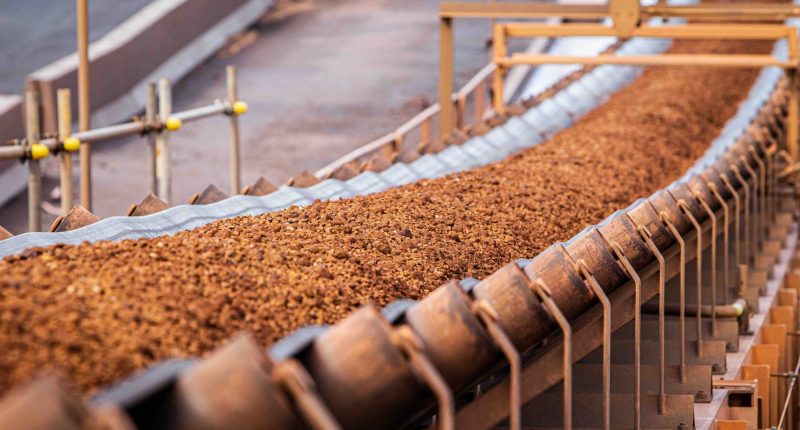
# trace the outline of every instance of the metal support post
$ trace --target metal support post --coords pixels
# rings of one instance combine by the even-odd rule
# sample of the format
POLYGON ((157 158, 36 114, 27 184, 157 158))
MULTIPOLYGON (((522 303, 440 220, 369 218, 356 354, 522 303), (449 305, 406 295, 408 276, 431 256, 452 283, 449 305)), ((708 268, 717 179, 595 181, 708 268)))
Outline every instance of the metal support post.
MULTIPOLYGON (((89 76, 89 44, 88 39, 89 35, 88 0, 76 0, 77 18, 77 39, 79 64, 78 65, 78 97, 79 119, 79 131, 89 131, 91 122, 89 76)), ((80 146, 80 197, 82 206, 88 211, 92 212, 91 159, 91 147, 88 143, 80 146)))
POLYGON ((73 187, 72 164, 72 155, 69 149, 63 143, 71 136, 71 95, 69 89, 59 89, 57 93, 58 121, 58 135, 62 142, 62 150, 60 153, 60 175, 61 203, 62 215, 66 215, 73 206, 73 187))
MULTIPOLYGON (((493 107, 496 112, 501 114, 505 112, 504 95, 504 76, 506 69, 502 64, 497 64, 493 74, 492 90, 493 103, 493 107)), ((506 44, 504 28, 502 25, 495 25, 493 28, 493 48, 495 58, 501 58, 506 56, 506 44)))
POLYGON ((28 161, 28 205, 29 231, 35 232, 41 230, 41 167, 37 157, 35 155, 35 149, 38 145, 39 133, 39 111, 38 94, 29 90, 26 94, 26 102, 25 106, 26 112, 26 124, 27 146, 29 156, 28 161))
MULTIPOLYGON (((156 138, 156 160, 158 188, 158 197, 169 205, 172 205, 171 186, 171 145, 169 139, 169 131, 163 128, 156 138)), ((159 120, 162 125, 166 123, 172 112, 171 89, 169 80, 163 78, 159 80, 159 120)))
POLYGON ((158 120, 158 112, 157 114, 158 105, 156 87, 155 83, 150 82, 147 86, 147 98, 145 108, 145 117, 146 137, 148 148, 148 152, 149 156, 148 161, 150 172, 150 194, 158 195, 157 152, 157 139, 154 133, 158 120))
POLYGON ((232 64, 226 67, 227 81, 227 98, 232 110, 230 114, 230 135, 231 139, 230 154, 230 190, 231 195, 235 195, 239 193, 241 189, 240 158, 240 142, 238 114, 232 109, 238 100, 238 88, 236 69, 232 64))
POLYGON ((440 78, 439 87, 440 117, 439 132, 440 138, 444 138, 449 135, 455 125, 454 114, 454 108, 452 104, 451 97, 453 90, 453 35, 452 18, 446 17, 440 17, 440 78))

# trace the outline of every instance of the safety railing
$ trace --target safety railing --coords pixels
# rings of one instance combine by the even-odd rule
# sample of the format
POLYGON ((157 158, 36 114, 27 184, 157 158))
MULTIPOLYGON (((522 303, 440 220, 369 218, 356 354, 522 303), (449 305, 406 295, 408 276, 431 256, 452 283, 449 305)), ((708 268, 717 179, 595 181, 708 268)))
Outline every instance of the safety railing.
MULTIPOLYGON (((380 137, 334 161, 316 172, 316 176, 320 178, 328 178, 341 166, 355 162, 364 162, 377 154, 389 153, 400 154, 410 141, 417 141, 417 149, 423 149, 433 142, 434 136, 438 136, 437 132, 441 125, 440 115, 442 106, 438 103, 428 107, 390 133, 380 137)), ((456 123, 458 129, 463 129, 478 123, 484 119, 487 112, 490 83, 496 64, 489 63, 477 72, 459 91, 452 94, 451 101, 456 113, 456 123)))
MULTIPOLYGON (((26 95, 26 138, 10 141, 8 146, 0 146, 0 159, 18 159, 28 164, 28 214, 30 231, 41 231, 41 188, 42 174, 40 161, 52 154, 60 157, 61 208, 64 215, 73 207, 72 154, 84 146, 122 137, 140 135, 145 137, 148 143, 150 179, 150 191, 168 204, 171 204, 171 186, 172 182, 170 134, 179 130, 187 123, 218 115, 227 115, 230 119, 230 181, 232 194, 238 193, 241 184, 240 163, 240 143, 238 117, 247 111, 247 104, 238 99, 236 70, 234 66, 227 66, 227 94, 225 99, 215 100, 212 104, 176 113, 172 112, 171 83, 166 79, 160 79, 157 91, 154 82, 148 85, 144 117, 136 117, 130 122, 103 127, 72 134, 71 95, 69 89, 59 89, 58 94, 58 134, 46 137, 40 135, 39 96, 31 90, 26 95)), ((81 192, 91 192, 91 163, 80 163, 81 192)))

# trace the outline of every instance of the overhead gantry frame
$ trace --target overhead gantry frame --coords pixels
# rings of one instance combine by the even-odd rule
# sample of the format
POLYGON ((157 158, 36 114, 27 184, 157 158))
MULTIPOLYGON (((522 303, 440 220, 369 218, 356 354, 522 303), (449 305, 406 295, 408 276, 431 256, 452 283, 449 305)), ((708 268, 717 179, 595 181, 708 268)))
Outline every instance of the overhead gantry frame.
POLYGON ((508 68, 515 65, 568 64, 601 65, 606 64, 647 66, 780 67, 785 69, 791 83, 788 128, 788 149, 793 160, 798 161, 798 139, 800 110, 798 42, 796 29, 784 23, 787 18, 800 16, 800 8, 791 5, 758 3, 674 6, 668 5, 640 6, 637 0, 610 0, 608 5, 534 3, 492 3, 444 2, 440 8, 440 72, 439 95, 441 109, 440 118, 440 137, 447 137, 455 126, 454 107, 451 98, 453 87, 453 19, 465 18, 531 19, 557 17, 574 20, 591 21, 611 18, 612 26, 596 23, 572 23, 550 24, 524 22, 498 23, 493 27, 494 41, 493 61, 496 65, 493 82, 493 107, 496 112, 504 113, 503 92, 503 79, 508 68), (675 39, 764 40, 787 39, 788 59, 784 60, 771 55, 727 54, 672 54, 619 56, 605 53, 594 57, 562 56, 543 54, 515 54, 508 56, 506 49, 506 38, 613 36, 622 39, 633 37, 645 37, 675 39), (684 18, 693 22, 685 24, 652 26, 646 23, 648 19, 653 18, 684 18))

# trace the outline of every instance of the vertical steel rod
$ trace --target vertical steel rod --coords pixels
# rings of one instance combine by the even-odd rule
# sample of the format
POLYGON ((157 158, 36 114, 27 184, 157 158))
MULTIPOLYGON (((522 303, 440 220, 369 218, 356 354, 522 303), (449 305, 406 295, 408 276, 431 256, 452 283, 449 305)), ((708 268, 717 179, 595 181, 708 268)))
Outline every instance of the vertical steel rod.
MULTIPOLYGON (((89 33, 88 0, 76 0, 77 18, 77 39, 79 64, 78 65, 78 99, 79 121, 79 131, 89 131, 91 126, 89 64, 89 45, 88 41, 89 33)), ((91 144, 87 142, 81 145, 79 150, 80 166, 80 197, 82 206, 89 211, 92 211, 91 159, 91 144)))
MULTIPOLYGON (((60 155, 60 177, 61 199, 61 207, 62 215, 66 215, 73 206, 72 154, 68 151, 62 148, 60 155)), ((58 123, 58 135, 63 143, 66 138, 70 137, 72 120, 71 117, 71 94, 69 89, 59 89, 57 93, 58 123)))
MULTIPOLYGON (((172 205, 171 186, 171 147, 168 130, 162 129, 156 139, 156 147, 158 190, 158 197, 169 205, 172 205)), ((171 93, 170 80, 163 78, 159 80, 159 118, 162 125, 165 124, 172 112, 171 93)))
POLYGON ((440 69, 439 86, 440 118, 439 131, 440 138, 444 138, 449 135, 453 128, 455 123, 453 115, 453 106, 451 98, 453 90, 453 30, 451 18, 442 17, 440 20, 440 54, 439 65, 440 69))
MULTIPOLYGON (((41 230, 41 167, 39 161, 31 155, 28 160, 28 205, 29 231, 34 232, 41 230)), ((26 127, 27 145, 31 154, 33 146, 38 144, 39 136, 39 113, 38 94, 33 91, 27 91, 25 107, 26 111, 26 127)))
MULTIPOLYGON (((240 145, 239 122, 238 116, 235 112, 231 112, 230 117, 230 136, 231 140, 230 151, 230 169, 231 195, 235 195, 239 193, 241 189, 240 156, 240 145)), ((228 102, 232 110, 234 105, 238 100, 238 80, 235 66, 230 65, 226 67, 227 81, 227 94, 228 102)))
POLYGON ((157 156, 157 144, 156 135, 153 130, 156 126, 158 121, 158 107, 156 84, 151 82, 147 84, 147 98, 145 108, 145 125, 148 130, 146 137, 148 148, 148 161, 150 173, 150 193, 157 195, 158 191, 157 156))
MULTIPOLYGON (((499 64, 497 64, 493 73, 492 95, 493 99, 493 109, 498 113, 504 113, 505 109, 504 98, 504 77, 505 69, 499 64)), ((493 49, 495 58, 505 57, 507 53, 506 50, 506 43, 504 29, 503 25, 494 25, 493 30, 493 49)))

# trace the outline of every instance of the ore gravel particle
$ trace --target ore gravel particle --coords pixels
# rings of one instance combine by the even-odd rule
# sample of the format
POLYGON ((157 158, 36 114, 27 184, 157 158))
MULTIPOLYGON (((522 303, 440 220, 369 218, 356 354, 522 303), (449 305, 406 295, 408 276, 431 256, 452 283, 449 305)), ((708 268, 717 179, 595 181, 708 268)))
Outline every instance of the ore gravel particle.
MULTIPOLYGON (((382 306, 398 298, 419 299, 450 279, 471 276, 481 279, 513 259, 533 257, 552 243, 565 240, 635 200, 669 184, 691 166, 732 115, 758 73, 754 69, 652 68, 625 90, 551 140, 492 165, 367 196, 215 222, 194 230, 157 238, 31 249, 0 262, 0 393, 48 368, 55 368, 88 392, 165 358, 203 355, 243 328, 267 345, 306 324, 333 324, 358 307, 369 302, 382 306)), ((694 41, 674 44, 673 52, 713 52, 767 53, 769 43, 694 41)))

